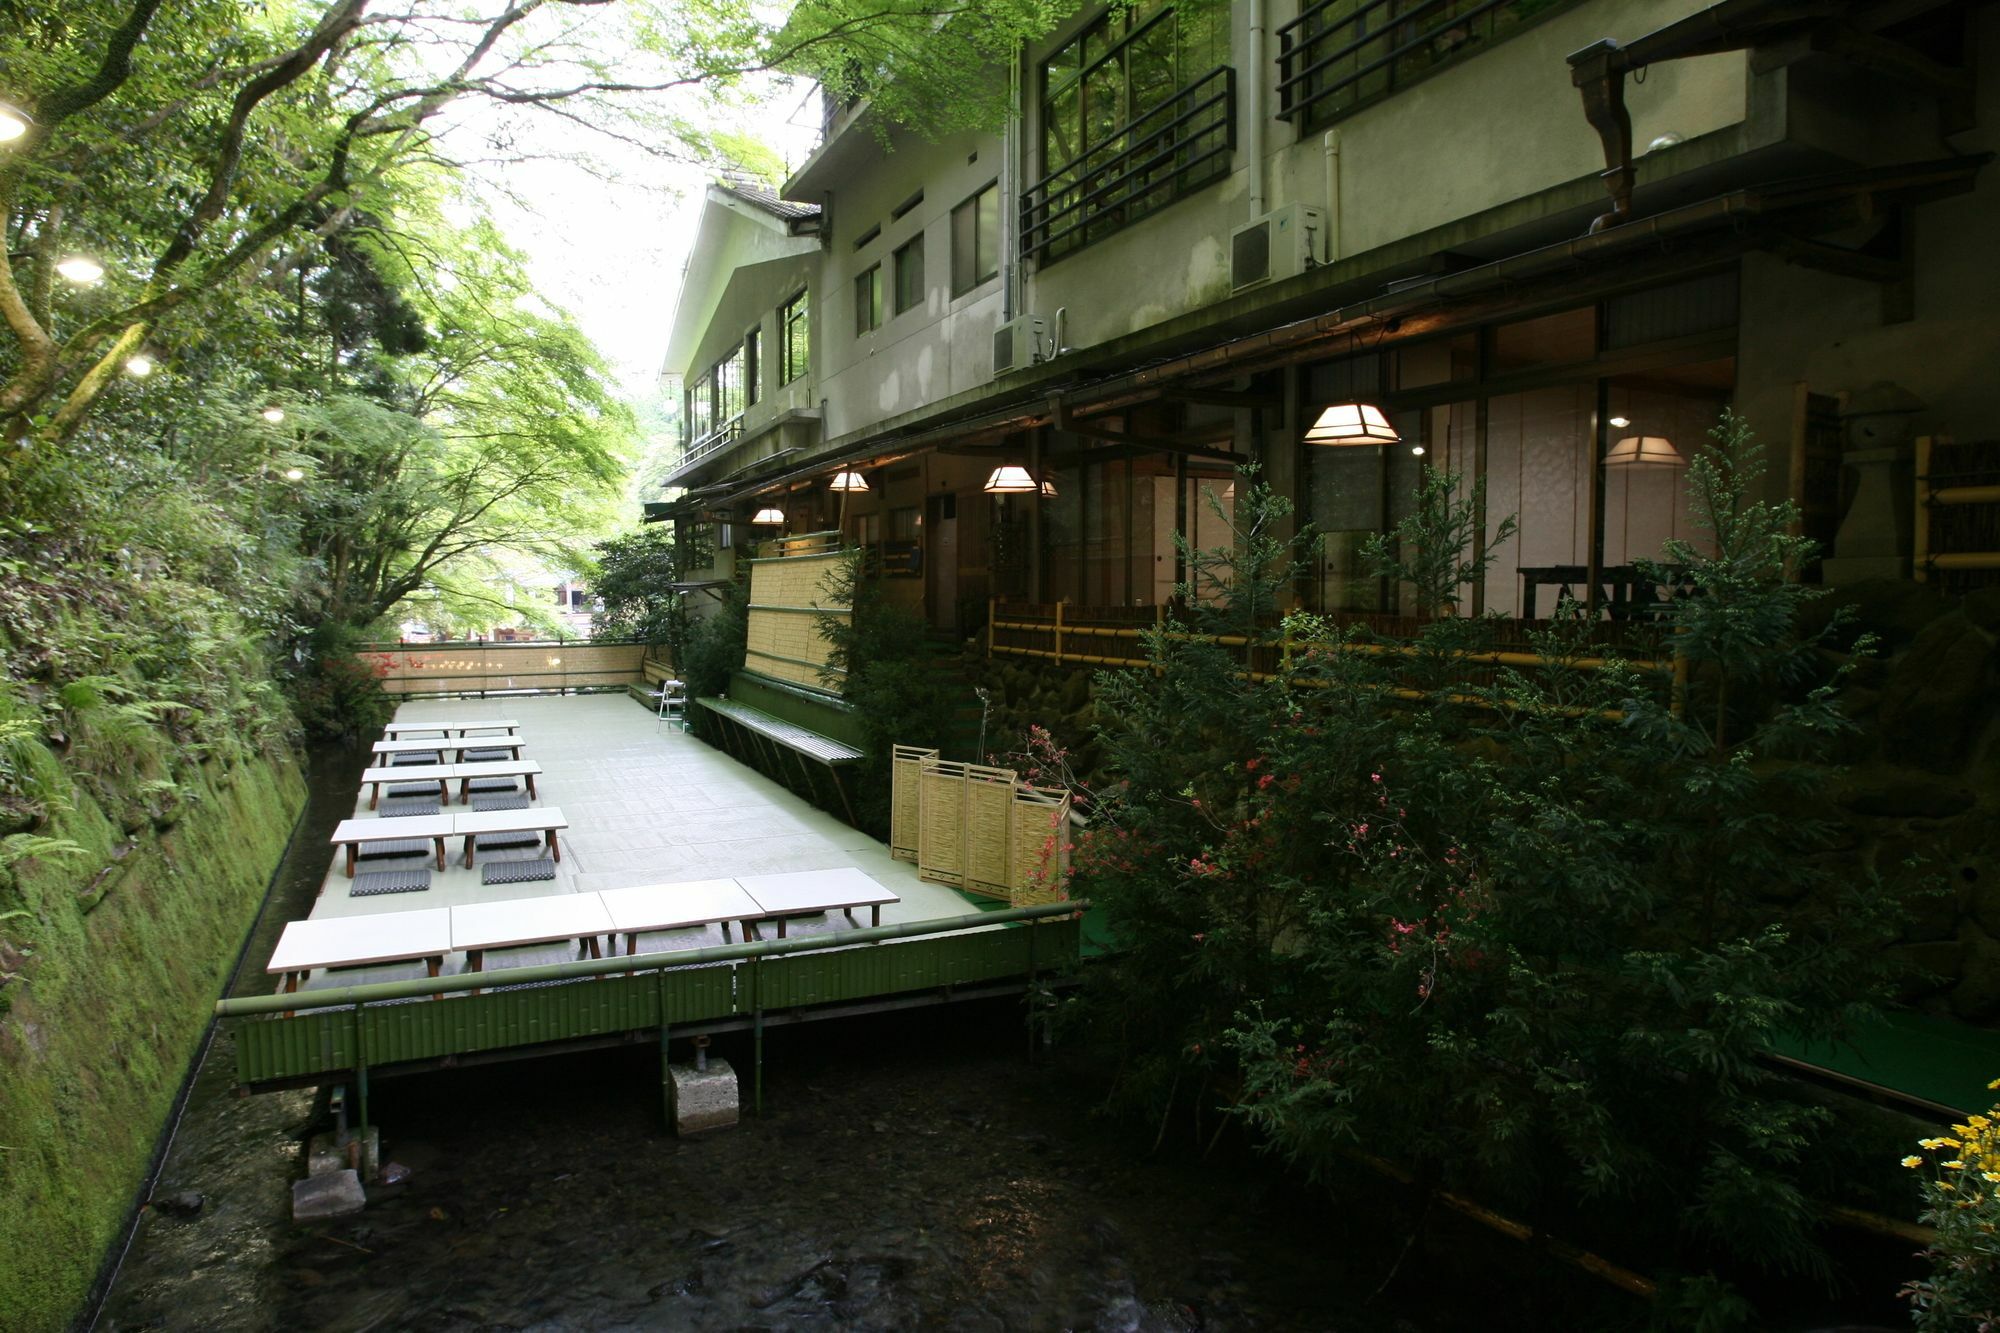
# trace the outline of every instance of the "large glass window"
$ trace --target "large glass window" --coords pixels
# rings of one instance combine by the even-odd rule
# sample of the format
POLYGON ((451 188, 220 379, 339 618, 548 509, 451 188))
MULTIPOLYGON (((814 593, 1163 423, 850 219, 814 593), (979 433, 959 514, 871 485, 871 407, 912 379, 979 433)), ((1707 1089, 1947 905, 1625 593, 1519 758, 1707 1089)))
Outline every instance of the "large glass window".
POLYGON ((809 369, 809 323, 808 292, 802 289, 795 297, 785 303, 780 310, 781 350, 781 384, 787 384, 807 374, 809 369))
POLYGON ((1044 62, 1041 110, 1043 179, 1026 193, 1023 250, 1046 261, 1072 251, 1227 173, 1233 141, 1233 88, 1229 68, 1229 6, 1206 3, 1193 11, 1118 9, 1087 28, 1044 62))
POLYGON ((996 185, 990 184, 953 209, 951 218, 952 236, 952 295, 960 296, 996 276, 999 268, 1000 230, 999 194, 996 185))
POLYGON ((743 352, 745 399, 746 405, 753 405, 760 399, 760 341, 761 329, 751 329, 746 336, 743 352))
POLYGON ((924 254, 924 235, 920 232, 894 253, 895 311, 899 315, 923 303, 925 287, 924 254))
POLYGON ((1488 48, 1555 6, 1548 0, 1307 0, 1298 18, 1278 29, 1281 118, 1301 120, 1308 129, 1332 122, 1440 68, 1488 48))
POLYGON ((879 328, 882 322, 882 280, 881 267, 879 262, 856 276, 854 287, 857 337, 879 328))

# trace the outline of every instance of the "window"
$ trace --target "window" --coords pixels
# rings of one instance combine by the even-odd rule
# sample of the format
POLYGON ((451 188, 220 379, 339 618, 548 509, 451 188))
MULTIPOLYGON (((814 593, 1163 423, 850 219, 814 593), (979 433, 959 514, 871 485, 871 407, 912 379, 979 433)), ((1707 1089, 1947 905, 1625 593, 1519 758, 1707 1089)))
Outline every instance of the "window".
POLYGON ((744 389, 744 348, 739 345, 729 356, 715 366, 713 374, 717 427, 726 425, 742 415, 745 406, 744 389))
POLYGON ((880 224, 869 226, 853 243, 853 248, 858 251, 880 236, 880 224))
POLYGON ((960 296, 997 275, 999 267, 1000 228, 999 197, 996 185, 989 184, 952 211, 952 295, 960 296))
POLYGON ((924 235, 920 232, 894 253, 895 285, 895 312, 899 315, 924 301, 924 235))
POLYGON ((856 336, 863 335, 878 328, 882 321, 882 280, 881 267, 878 262, 855 278, 856 336))
POLYGON ((809 369, 809 324, 808 291, 802 289, 795 297, 785 303, 780 309, 781 351, 781 384, 788 384, 807 374, 809 369))
POLYGON ((746 406, 755 404, 760 399, 760 341, 761 329, 753 328, 746 336, 743 351, 743 368, 746 406))
POLYGON ((924 192, 920 189, 911 196, 891 210, 891 221, 899 220, 922 203, 924 198, 924 192))
POLYGON ((1478 52, 1523 29, 1535 16, 1554 7, 1545 0, 1449 0, 1443 3, 1407 4, 1392 0, 1308 0, 1297 19, 1279 28, 1280 116, 1310 129, 1329 124, 1441 67, 1478 52))
POLYGON ((1234 74, 1228 67, 1230 6, 1210 4, 1184 14, 1169 8, 1138 18, 1136 8, 1105 15, 1044 62, 1042 74, 1043 178, 1025 194, 1023 250, 1047 261, 1070 252, 1226 175, 1234 142, 1234 74))

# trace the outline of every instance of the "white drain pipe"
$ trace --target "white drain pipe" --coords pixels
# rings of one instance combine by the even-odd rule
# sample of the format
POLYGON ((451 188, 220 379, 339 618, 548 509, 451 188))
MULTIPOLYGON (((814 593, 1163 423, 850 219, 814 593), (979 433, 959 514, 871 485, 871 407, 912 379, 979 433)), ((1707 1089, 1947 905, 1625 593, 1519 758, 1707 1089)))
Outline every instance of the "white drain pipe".
POLYGON ((1323 137, 1326 197, 1326 262, 1331 263, 1339 259, 1341 234, 1340 219, 1340 138, 1337 130, 1327 130, 1323 137))
POLYGON ((1243 142, 1248 161, 1249 216, 1252 220, 1266 213, 1264 86, 1267 78, 1265 45, 1266 0, 1250 0, 1248 46, 1246 56, 1248 90, 1243 142))

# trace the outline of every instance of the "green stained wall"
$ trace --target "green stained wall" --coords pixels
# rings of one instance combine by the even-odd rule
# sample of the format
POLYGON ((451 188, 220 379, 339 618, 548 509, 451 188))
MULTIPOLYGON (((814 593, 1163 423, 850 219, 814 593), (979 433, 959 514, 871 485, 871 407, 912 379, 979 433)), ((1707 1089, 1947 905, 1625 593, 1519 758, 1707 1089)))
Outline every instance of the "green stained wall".
POLYGON ((80 843, 85 854, 20 862, 5 906, 32 914, 9 921, 9 936, 34 950, 18 967, 21 979, 0 988, 0 1327, 14 1333, 64 1328, 76 1315, 109 1245, 116 1239, 188 1065, 305 800, 304 782, 292 757, 258 758, 227 770, 214 760, 180 783, 188 797, 169 828, 148 826, 129 839, 83 791, 46 832, 80 843))

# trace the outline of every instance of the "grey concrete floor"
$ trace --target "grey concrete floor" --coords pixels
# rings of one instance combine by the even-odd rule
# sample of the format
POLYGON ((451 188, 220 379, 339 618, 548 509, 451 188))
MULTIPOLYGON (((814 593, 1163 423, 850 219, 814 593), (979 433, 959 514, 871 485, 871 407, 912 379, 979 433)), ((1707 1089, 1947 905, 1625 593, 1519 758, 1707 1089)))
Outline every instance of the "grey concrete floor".
MULTIPOLYGON (((978 909, 952 888, 919 880, 914 865, 891 858, 887 847, 690 735, 658 723, 649 710, 623 693, 477 700, 414 700, 401 706, 395 720, 452 722, 500 718, 517 720, 523 758, 540 762, 536 806, 560 808, 571 826, 559 835, 562 856, 553 881, 483 887, 478 868, 465 869, 456 854, 462 840, 451 839, 447 870, 433 873, 429 891, 351 898, 342 857, 329 853, 329 870, 309 915, 316 918, 397 912, 560 893, 587 893, 637 885, 854 866, 902 898, 881 911, 884 924, 965 915, 978 909)), ((412 963, 313 973, 306 989, 421 977, 424 965, 412 963)), ((698 948, 724 943, 718 926, 642 935, 642 953, 698 948)), ((556 945, 490 952, 485 970, 555 962, 574 956, 572 948, 556 945)), ((787 934, 809 935, 854 928, 842 914, 794 919, 787 934)), ((525 850, 480 854, 479 861, 544 855, 525 850)), ((365 788, 356 795, 355 818, 372 818, 365 788)), ((448 975, 465 969, 463 955, 449 955, 443 968, 448 975)), ((362 862, 363 871, 392 864, 362 862)))

